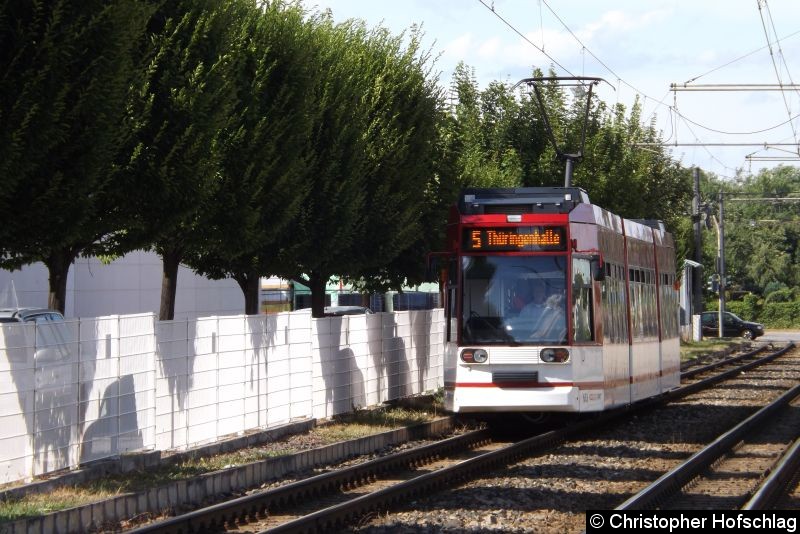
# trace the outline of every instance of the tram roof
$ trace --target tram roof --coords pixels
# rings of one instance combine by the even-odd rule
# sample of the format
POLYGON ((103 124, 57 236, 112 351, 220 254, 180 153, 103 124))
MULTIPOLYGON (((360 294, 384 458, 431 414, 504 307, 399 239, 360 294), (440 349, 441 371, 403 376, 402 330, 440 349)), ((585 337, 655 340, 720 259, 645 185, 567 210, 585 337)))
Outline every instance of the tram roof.
POLYGON ((527 187, 523 188, 464 188, 459 195, 458 209, 461 214, 489 214, 498 213, 511 214, 534 213, 568 213, 579 204, 590 204, 589 197, 585 190, 575 187, 527 187))

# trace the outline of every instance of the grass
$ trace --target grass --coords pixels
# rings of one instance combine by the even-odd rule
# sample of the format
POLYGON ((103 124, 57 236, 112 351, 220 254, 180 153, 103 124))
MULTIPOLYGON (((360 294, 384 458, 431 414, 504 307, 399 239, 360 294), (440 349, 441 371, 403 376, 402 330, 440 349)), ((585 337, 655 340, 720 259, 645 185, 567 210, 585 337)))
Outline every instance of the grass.
POLYGON ((39 516, 52 512, 86 504, 121 494, 141 491, 176 481, 190 478, 222 469, 292 453, 294 450, 252 450, 248 449, 184 462, 140 471, 111 475, 75 486, 64 486, 44 494, 32 494, 18 500, 9 500, 0 502, 0 522, 39 516))
POLYGON ((322 439, 326 443, 332 443, 360 438, 404 426, 409 426, 429 421, 436 414, 425 411, 413 410, 401 407, 367 410, 358 410, 353 414, 349 414, 340 418, 335 418, 333 423, 315 428, 311 433, 322 439))
POLYGON ((741 339, 725 338, 714 338, 695 342, 696 341, 686 342, 681 342, 680 352, 681 354, 681 361, 686 361, 696 357, 725 349, 733 345, 737 345, 743 341, 741 339))
POLYGON ((93 502, 100 499, 112 497, 115 493, 107 492, 102 492, 72 487, 63 487, 46 494, 32 494, 20 500, 3 501, 0 505, 0 522, 12 521, 24 518, 40 516, 49 513, 93 502))
MULTIPOLYGON (((290 437, 288 445, 284 443, 230 452, 214 456, 194 459, 146 470, 108 476, 76 486, 62 487, 45 494, 32 494, 21 499, 0 502, 0 523, 37 516, 86 504, 125 493, 136 492, 220 470, 266 459, 295 453, 300 448, 292 446, 290 437)), ((367 436, 409 425, 430 421, 435 413, 395 407, 370 410, 358 410, 354 413, 334 418, 330 423, 316 427, 307 434, 294 437, 312 446, 320 446, 367 436)))

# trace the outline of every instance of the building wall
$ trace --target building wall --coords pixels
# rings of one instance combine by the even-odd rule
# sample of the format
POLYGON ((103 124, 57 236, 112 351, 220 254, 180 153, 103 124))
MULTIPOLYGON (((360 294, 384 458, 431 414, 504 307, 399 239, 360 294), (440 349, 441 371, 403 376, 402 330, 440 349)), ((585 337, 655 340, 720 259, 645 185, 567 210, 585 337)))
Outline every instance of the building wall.
MULTIPOLYGON (((134 251, 108 264, 104 264, 97 258, 78 258, 72 266, 68 278, 65 317, 95 317, 114 314, 159 313, 162 276, 162 261, 154 252, 134 251)), ((244 312, 244 296, 234 280, 211 280, 196 274, 183 265, 179 269, 175 308, 175 319, 182 319, 213 315, 237 314, 244 312)), ((48 293, 48 272, 43 264, 37 263, 12 272, 0 269, 0 307, 15 306, 9 294, 12 281, 19 306, 47 307, 48 293)))

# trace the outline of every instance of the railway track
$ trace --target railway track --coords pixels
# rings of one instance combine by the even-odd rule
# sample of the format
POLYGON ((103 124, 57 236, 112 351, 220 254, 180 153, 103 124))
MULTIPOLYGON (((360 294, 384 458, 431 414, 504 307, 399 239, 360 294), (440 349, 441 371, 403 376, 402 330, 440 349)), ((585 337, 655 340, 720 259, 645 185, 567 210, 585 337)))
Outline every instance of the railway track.
MULTIPOLYGON (((789 450, 800 434, 800 384, 789 390, 777 399, 731 429, 662 477, 619 506, 618 510, 656 509, 669 510, 733 510, 742 508, 755 509, 767 507, 780 491, 780 483, 771 493, 772 500, 764 498, 747 505, 749 499, 759 491, 759 485, 789 450)), ((792 462, 786 461, 786 467, 791 470, 792 462)))
POLYGON ((445 458, 468 456, 493 445, 490 434, 487 430, 477 430, 428 445, 385 456, 365 463, 315 476, 262 492, 238 498, 136 529, 131 532, 183 532, 237 530, 250 522, 267 528, 274 527, 311 514, 311 499, 321 508, 330 507, 335 501, 347 500, 346 496, 358 496, 355 490, 394 476, 401 476, 445 458))
MULTIPOLYGON (((308 532, 328 530, 358 521, 377 510, 391 509, 430 493, 503 467, 520 459, 544 452, 567 440, 629 415, 631 409, 603 414, 512 443, 504 443, 485 430, 475 432, 343 470, 329 473, 256 494, 223 503, 143 527, 133 532, 183 532, 227 530, 233 532, 308 532)), ((698 380, 656 399, 641 403, 635 409, 640 410, 683 397, 772 360, 789 350, 789 346, 758 359, 761 349, 743 355, 733 362, 737 366, 720 371, 720 365, 731 366, 731 361, 686 371, 687 379, 698 380), (698 379, 697 375, 710 373, 714 376, 698 379)))

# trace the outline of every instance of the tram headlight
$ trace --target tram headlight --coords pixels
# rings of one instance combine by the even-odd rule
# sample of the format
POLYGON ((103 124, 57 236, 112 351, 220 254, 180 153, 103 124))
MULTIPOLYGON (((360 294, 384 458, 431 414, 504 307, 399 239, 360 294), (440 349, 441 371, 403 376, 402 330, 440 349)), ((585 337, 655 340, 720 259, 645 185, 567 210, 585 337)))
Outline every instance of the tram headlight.
POLYGON ((540 355, 540 361, 548 363, 563 363, 569 361, 569 353, 568 349, 562 348, 546 348, 541 350, 540 355))
POLYGON ((461 353, 461 360, 466 363, 485 363, 488 359, 488 354, 486 350, 482 349, 464 349, 461 353))

